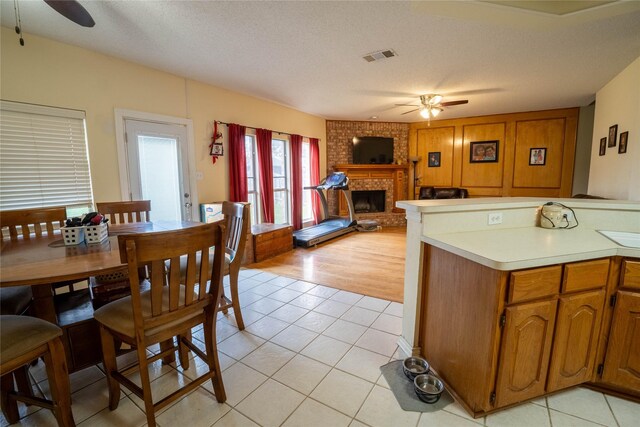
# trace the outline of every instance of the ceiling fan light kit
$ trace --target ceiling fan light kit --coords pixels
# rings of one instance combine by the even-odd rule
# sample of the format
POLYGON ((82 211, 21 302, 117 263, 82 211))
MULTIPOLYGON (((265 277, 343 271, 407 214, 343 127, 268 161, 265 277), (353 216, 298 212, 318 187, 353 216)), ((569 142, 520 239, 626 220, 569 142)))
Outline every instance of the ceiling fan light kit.
POLYGON ((462 100, 446 102, 442 102, 444 96, 437 94, 431 94, 427 95, 421 95, 420 98, 421 105, 420 106, 409 104, 395 104, 398 106, 411 106, 420 107, 415 109, 402 113, 404 115, 415 111, 419 111, 419 115, 430 122, 430 118, 436 118, 440 113, 444 111, 443 107, 464 104, 468 103, 468 100, 462 100))

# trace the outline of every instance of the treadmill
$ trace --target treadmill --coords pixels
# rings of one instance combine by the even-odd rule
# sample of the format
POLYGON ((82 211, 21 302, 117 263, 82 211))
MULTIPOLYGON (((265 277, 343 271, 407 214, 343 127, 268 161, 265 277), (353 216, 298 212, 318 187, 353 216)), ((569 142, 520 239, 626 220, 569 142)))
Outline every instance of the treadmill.
POLYGON ((296 246, 307 248, 348 233, 354 231, 357 223, 354 217, 354 209, 350 191, 348 187, 348 177, 342 172, 333 172, 322 181, 318 186, 304 187, 306 189, 312 189, 317 191, 321 201, 325 219, 315 225, 298 230, 293 232, 294 244, 296 246), (347 202, 349 213, 349 217, 330 216, 324 190, 340 190, 345 197, 347 202))

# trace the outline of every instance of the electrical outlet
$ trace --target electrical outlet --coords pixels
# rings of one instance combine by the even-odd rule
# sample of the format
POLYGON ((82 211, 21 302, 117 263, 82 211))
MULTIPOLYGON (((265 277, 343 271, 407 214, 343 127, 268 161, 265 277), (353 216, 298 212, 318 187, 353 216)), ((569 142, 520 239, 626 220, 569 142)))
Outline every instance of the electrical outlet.
POLYGON ((488 214, 488 225, 494 225, 501 224, 503 221, 503 213, 501 212, 493 212, 488 214))

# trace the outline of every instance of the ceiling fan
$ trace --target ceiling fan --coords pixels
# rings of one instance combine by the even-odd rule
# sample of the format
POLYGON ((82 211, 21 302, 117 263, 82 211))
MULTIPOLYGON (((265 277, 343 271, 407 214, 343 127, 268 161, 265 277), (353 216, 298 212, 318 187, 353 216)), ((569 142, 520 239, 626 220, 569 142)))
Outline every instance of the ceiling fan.
POLYGON ((43 0, 52 8, 65 17, 77 24, 86 27, 92 27, 96 24, 88 11, 77 1, 73 0, 43 0))
MULTIPOLYGON (((86 27, 91 27, 95 26, 95 22, 87 10, 76 0, 44 0, 45 3, 62 15, 77 24, 86 27)), ((19 37, 19 44, 24 47, 25 43, 23 37, 19 3, 18 0, 14 0, 14 9, 16 21, 15 30, 16 33, 19 37)))
POLYGON ((436 94, 431 94, 427 95, 421 95, 420 98, 421 105, 407 104, 396 104, 396 106, 406 106, 419 107, 403 113, 402 115, 408 114, 418 110, 420 110, 420 115, 424 118, 429 120, 436 117, 444 110, 443 107, 465 104, 468 103, 468 100, 461 100, 445 102, 442 102, 443 96, 436 94))

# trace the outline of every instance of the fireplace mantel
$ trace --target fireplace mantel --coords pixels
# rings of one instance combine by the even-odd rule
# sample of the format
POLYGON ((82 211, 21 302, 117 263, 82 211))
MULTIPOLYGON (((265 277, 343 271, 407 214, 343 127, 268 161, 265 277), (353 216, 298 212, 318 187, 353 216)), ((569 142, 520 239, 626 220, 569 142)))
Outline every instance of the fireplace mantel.
POLYGON ((355 171, 385 170, 385 171, 404 170, 409 170, 409 164, 398 165, 396 164, 337 164, 333 167, 335 171, 341 171, 347 173, 352 170, 355 171))
MULTIPOLYGON (((343 172, 352 180, 383 179, 389 179, 393 180, 393 200, 391 212, 398 213, 404 210, 395 207, 396 201, 407 199, 407 189, 404 182, 406 173, 409 168, 408 164, 401 165, 393 164, 338 164, 333 167, 334 171, 343 172)), ((346 212, 346 207, 340 197, 339 208, 342 215, 346 212)))

